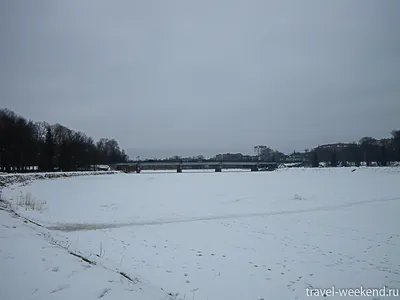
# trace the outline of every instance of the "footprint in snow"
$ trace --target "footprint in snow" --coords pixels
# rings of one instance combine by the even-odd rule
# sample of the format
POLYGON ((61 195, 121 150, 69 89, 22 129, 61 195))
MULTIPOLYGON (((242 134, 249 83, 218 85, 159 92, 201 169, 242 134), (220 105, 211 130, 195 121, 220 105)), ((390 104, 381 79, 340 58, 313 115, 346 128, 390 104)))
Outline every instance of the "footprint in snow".
POLYGON ((111 289, 109 288, 105 288, 100 294, 98 298, 99 299, 103 298, 111 289))
POLYGON ((62 285, 59 285, 58 287, 51 291, 51 293, 55 293, 61 291, 70 287, 70 285, 66 284, 62 285))
POLYGON ((31 295, 33 295, 40 290, 36 288, 32 291, 31 295))

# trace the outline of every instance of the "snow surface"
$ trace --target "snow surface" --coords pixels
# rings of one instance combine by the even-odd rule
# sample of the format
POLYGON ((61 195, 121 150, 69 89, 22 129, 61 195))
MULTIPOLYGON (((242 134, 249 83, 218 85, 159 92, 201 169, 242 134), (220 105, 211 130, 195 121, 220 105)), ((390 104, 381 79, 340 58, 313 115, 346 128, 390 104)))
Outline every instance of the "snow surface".
POLYGON ((98 299, 106 289, 103 299, 255 299, 307 299, 306 288, 352 287, 387 287, 400 288, 400 199, 400 168, 360 168, 310 169, 282 169, 272 172, 175 173, 171 174, 155 173, 103 175, 36 181, 26 185, 13 185, 3 189, 2 198, 9 200, 16 212, 46 227, 37 227, 0 211, 0 266, 1 272, 0 299, 70 299, 74 296, 80 299, 98 299), (36 200, 47 202, 42 211, 31 211, 17 206, 18 197, 29 194, 36 200), (97 262, 96 266, 88 265, 67 252, 72 251, 97 262), (129 275, 136 283, 130 282, 120 276, 119 271, 129 275))
POLYGON ((108 295, 116 299, 142 299, 146 300, 159 299, 165 299, 164 293, 156 288, 144 282, 133 283, 120 275, 116 269, 110 269, 102 265, 91 265, 68 253, 68 242, 54 239, 49 232, 28 224, 17 218, 13 218, 7 212, 0 210, 0 300, 14 300, 37 299, 43 300, 52 299, 107 299, 108 295))

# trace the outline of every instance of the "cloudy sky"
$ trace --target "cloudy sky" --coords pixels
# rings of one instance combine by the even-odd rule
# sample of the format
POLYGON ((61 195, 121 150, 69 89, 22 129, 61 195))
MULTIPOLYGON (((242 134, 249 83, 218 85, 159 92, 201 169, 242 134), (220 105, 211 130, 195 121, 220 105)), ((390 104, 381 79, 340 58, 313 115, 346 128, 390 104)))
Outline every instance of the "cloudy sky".
POLYGON ((253 145, 264 144, 284 152, 314 147, 320 144, 341 141, 355 141, 363 136, 386 137, 392 129, 400 128, 400 1, 339 0, 325 1, 210 0, 82 1, 13 1, 0 1, 0 107, 9 108, 28 118, 62 124, 76 130, 80 130, 97 139, 103 136, 115 137, 123 148, 130 149, 129 155, 208 154, 212 152, 252 152, 253 145))

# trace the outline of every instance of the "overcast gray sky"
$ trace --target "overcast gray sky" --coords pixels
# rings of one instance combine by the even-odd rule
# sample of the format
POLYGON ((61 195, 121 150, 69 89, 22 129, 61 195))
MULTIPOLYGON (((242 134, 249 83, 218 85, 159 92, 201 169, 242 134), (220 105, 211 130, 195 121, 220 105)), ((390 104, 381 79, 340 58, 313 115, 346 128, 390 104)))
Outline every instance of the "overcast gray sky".
POLYGON ((115 137, 123 148, 134 148, 130 155, 146 155, 146 151, 167 155, 178 152, 184 155, 226 151, 252 152, 253 145, 264 144, 284 152, 314 147, 319 144, 341 141, 354 141, 363 136, 386 137, 392 129, 400 128, 400 1, 339 0, 325 1, 210 0, 194 1, 183 0, 109 1, 14 1, 0 1, 0 104, 30 119, 58 123, 86 133, 96 139, 104 136, 115 137))

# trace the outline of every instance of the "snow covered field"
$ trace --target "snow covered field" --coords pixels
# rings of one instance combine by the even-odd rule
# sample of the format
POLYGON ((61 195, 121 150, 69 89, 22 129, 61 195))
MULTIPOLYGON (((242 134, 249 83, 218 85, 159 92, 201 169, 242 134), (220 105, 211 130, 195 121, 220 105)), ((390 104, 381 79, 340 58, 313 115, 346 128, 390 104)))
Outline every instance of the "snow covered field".
POLYGON ((44 226, 40 227, 0 210, 0 299, 100 299, 207 299, 211 300, 307 299, 306 288, 336 288, 381 287, 400 288, 400 168, 339 168, 334 169, 282 169, 272 172, 225 172, 116 174, 99 176, 85 176, 35 181, 23 186, 15 185, 3 189, 2 198, 9 201, 18 214, 44 226), (39 210, 26 209, 16 204, 27 198, 46 204, 39 210), (83 261, 68 252, 81 255, 97 265, 83 261), (119 272, 128 276, 132 281, 123 276, 119 272))

